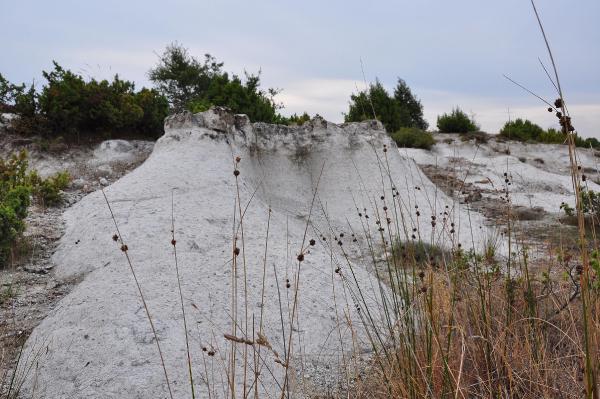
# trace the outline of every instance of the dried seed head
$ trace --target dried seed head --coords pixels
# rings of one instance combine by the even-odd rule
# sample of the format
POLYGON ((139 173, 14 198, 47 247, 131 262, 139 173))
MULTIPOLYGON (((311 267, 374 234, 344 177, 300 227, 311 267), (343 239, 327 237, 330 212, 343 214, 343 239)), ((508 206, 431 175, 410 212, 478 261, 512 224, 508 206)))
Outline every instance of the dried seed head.
POLYGON ((425 277, 425 273, 424 271, 420 271, 422 272, 419 272, 419 277, 421 280, 425 277))
POLYGON ((235 159, 236 163, 239 163, 241 161, 241 157, 239 156, 238 155, 235 159))
POLYGON ((235 247, 233 253, 234 251, 234 255, 237 256, 240 254, 240 249, 237 247, 235 247))
POLYGON ((302 253, 298 255, 297 259, 300 263, 301 262, 304 260, 304 253, 303 255, 302 253))
POLYGON ((119 238, 117 234, 115 234, 112 236, 112 240, 116 242, 116 240, 117 242, 119 238))
POLYGON ((427 292, 427 288, 428 287, 424 286, 420 288, 420 290, 422 293, 426 293, 427 292))
POLYGON ((316 242, 314 239, 311 239, 309 242, 310 245, 313 246, 317 243, 316 242))
POLYGON ((123 252, 127 252, 128 250, 128 246, 124 244, 122 246, 121 244, 121 249, 123 252))
POLYGON ((553 112, 553 108, 552 107, 548 107, 547 111, 548 109, 548 112, 553 112))
POLYGON ((239 170, 235 169, 233 173, 235 177, 239 176, 240 173, 239 170))
POLYGON ((554 105, 557 108, 561 108, 563 104, 561 98, 559 98, 555 100, 554 105))
POLYGON ((173 239, 172 238, 171 243, 174 247, 176 245, 176 241, 177 240, 173 239))

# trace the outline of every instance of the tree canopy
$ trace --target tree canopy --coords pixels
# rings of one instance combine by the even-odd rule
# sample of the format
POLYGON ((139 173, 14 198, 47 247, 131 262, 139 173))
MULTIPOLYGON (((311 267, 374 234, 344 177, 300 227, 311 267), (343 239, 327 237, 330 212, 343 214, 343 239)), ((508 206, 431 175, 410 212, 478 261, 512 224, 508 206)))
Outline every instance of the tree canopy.
POLYGON ((404 127, 412 127, 424 130, 427 129, 428 125, 423 116, 423 107, 421 103, 414 95, 404 80, 399 78, 393 94, 394 95, 390 95, 378 80, 367 89, 351 96, 349 110, 345 117, 345 122, 361 121, 374 118, 374 116, 383 123, 388 132, 395 132, 404 127))
POLYGON ((264 90, 260 88, 260 72, 256 74, 245 73, 244 79, 234 74, 230 74, 223 71, 223 63, 218 61, 209 54, 205 54, 203 62, 189 54, 188 50, 176 43, 168 46, 160 57, 158 64, 149 71, 149 77, 159 91, 168 99, 173 112, 180 112, 184 110, 195 112, 203 111, 214 105, 230 107, 234 112, 246 114, 253 121, 259 121, 276 123, 286 121, 277 111, 282 107, 274 101, 274 97, 279 91, 275 89, 264 90))

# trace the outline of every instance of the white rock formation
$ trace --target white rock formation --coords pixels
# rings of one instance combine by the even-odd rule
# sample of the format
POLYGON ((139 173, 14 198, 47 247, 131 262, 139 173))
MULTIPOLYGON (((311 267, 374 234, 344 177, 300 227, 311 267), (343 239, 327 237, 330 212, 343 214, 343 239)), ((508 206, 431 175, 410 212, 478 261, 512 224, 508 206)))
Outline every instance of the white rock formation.
MULTIPOLYGON (((174 192, 175 233, 192 360, 196 397, 225 397, 228 390, 227 373, 231 363, 231 343, 223 334, 232 334, 232 319, 237 320, 236 336, 255 341, 263 318, 262 330, 283 362, 292 332, 293 356, 290 367, 307 380, 291 382, 288 389, 297 396, 321 375, 310 375, 311 366, 325 364, 330 375, 338 372, 343 350, 352 350, 352 339, 345 313, 354 321, 357 350, 366 350, 362 328, 353 300, 359 283, 375 320, 380 320, 378 283, 372 274, 365 236, 367 230, 380 245, 379 226, 409 240, 414 228, 423 241, 449 244, 461 241, 466 248, 485 239, 480 216, 468 216, 422 175, 412 160, 403 158, 377 121, 336 125, 317 118, 298 128, 258 123, 250 124, 247 117, 216 108, 204 113, 175 115, 166 121, 166 132, 145 164, 105 189, 155 323, 175 398, 191 397, 182 316, 171 242, 171 197, 174 192), (239 194, 243 215, 243 230, 235 228, 240 219, 237 182, 233 174, 236 156, 240 156, 239 194), (238 239, 237 276, 232 270, 234 228, 238 239), (296 320, 290 328, 296 282, 299 286, 296 320), (237 285, 236 307, 232 305, 232 286, 237 285), (304 252, 297 283, 298 253, 304 252), (393 223, 387 226, 384 205, 393 223), (456 224, 454 235, 449 233, 451 221, 456 224), (333 271, 339 267, 346 283, 333 271), (261 306, 264 269, 265 293, 261 306), (307 245, 310 239, 316 239, 316 246, 307 245)), ((58 278, 81 278, 81 282, 32 333, 26 348, 24 366, 38 355, 24 388, 26 398, 35 390, 35 398, 167 398, 168 393, 154 339, 125 257, 111 237, 116 231, 101 192, 92 193, 66 212, 67 231, 54 258, 58 278)), ((235 388, 237 397, 243 397, 244 353, 248 353, 247 385, 261 397, 278 397, 285 374, 272 351, 261 346, 259 382, 254 386, 255 347, 237 342, 235 388)))

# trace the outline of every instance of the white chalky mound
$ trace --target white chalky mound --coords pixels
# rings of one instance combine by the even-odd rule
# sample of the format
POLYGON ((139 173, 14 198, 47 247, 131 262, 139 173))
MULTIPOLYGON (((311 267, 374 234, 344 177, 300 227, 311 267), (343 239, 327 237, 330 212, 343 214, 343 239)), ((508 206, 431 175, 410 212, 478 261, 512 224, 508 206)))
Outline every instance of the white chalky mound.
MULTIPOLYGON (((175 398, 190 397, 183 326, 171 242, 171 193, 174 188, 175 231, 182 286, 191 345, 196 397, 208 397, 206 370, 213 398, 226 396, 226 380, 231 344, 223 335, 232 332, 232 246, 237 189, 233 173, 235 156, 240 156, 239 192, 244 213, 243 226, 244 244, 237 263, 238 338, 259 330, 261 295, 268 213, 271 208, 266 266, 263 332, 283 360, 285 356, 283 345, 289 338, 294 289, 286 289, 286 278, 294 288, 300 250, 315 189, 320 178, 305 243, 313 237, 318 245, 310 247, 300 268, 297 320, 293 329, 293 369, 310 380, 309 369, 316 364, 327 364, 328 373, 336 373, 343 349, 351 350, 352 340, 344 315, 347 311, 353 320, 361 350, 367 347, 350 291, 353 279, 344 285, 334 269, 340 265, 343 274, 351 276, 341 248, 332 238, 344 232, 343 244, 368 302, 381 301, 374 277, 370 274, 362 224, 377 236, 376 211, 383 215, 384 200, 391 211, 394 198, 406 226, 389 226, 411 236, 413 226, 424 241, 450 241, 449 222, 456 222, 455 244, 461 239, 464 247, 485 236, 478 215, 469 217, 422 175, 412 160, 403 158, 377 121, 336 125, 317 118, 298 128, 252 123, 246 118, 216 107, 204 113, 175 115, 166 121, 166 133, 156 144, 153 153, 143 165, 106 189, 158 332, 175 398), (247 276, 248 316, 245 312, 244 259, 247 276), (359 218, 357 208, 370 215, 370 219, 359 218), (201 347, 217 352, 209 358, 201 347), (437 215, 436 228, 432 228, 431 215, 437 215), (399 191, 396 198, 392 197, 392 185, 399 191), (360 242, 352 243, 353 230, 360 242), (422 214, 416 218, 415 204, 422 214)), ((59 278, 81 278, 81 282, 31 334, 25 353, 39 355, 39 363, 31 371, 25 387, 26 397, 35 388, 35 398, 165 398, 168 394, 154 340, 127 262, 112 237, 116 231, 101 192, 92 193, 66 212, 67 230, 54 257, 59 278)), ((260 397, 278 397, 285 369, 275 362, 273 353, 263 347, 258 390, 260 397)), ((237 343, 236 397, 242 397, 244 348, 248 349, 250 366, 255 364, 251 347, 237 343)), ((289 389, 299 397, 306 385, 296 380, 289 389)), ((254 371, 248 366, 248 385, 252 385, 254 371)), ((381 318, 376 305, 372 307, 373 318, 381 318)), ((237 245, 242 247, 240 230, 237 245)))

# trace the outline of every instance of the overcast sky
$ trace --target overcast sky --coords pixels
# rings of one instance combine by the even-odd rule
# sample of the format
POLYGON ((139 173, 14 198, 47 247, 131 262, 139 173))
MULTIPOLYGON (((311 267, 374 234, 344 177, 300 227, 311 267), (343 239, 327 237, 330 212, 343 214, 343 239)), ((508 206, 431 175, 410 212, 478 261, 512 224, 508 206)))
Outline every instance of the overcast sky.
MULTIPOLYGON (((437 115, 457 106, 474 115, 485 131, 496 132, 507 119, 509 110, 512 118, 527 117, 547 128, 555 124, 555 118, 547 113, 544 105, 503 78, 505 73, 548 99, 555 99, 553 88, 539 64, 538 57, 550 65, 529 0, 487 0, 325 1, 262 1, 104 0, 54 1, 0 0, 0 36, 2 44, 0 72, 13 82, 42 81, 41 70, 50 69, 53 58, 65 67, 98 78, 110 78, 115 72, 141 86, 148 85, 147 72, 167 44, 176 41, 189 48, 194 55, 212 54, 225 63, 225 70, 237 73, 262 71, 263 86, 283 88, 278 98, 285 106, 284 113, 303 112, 318 113, 333 121, 342 121, 351 92, 364 88, 361 65, 362 58, 367 82, 377 78, 391 90, 398 77, 404 78, 423 103, 426 117, 433 128, 437 115)), ((576 126, 582 135, 600 137, 600 0, 538 0, 537 4, 554 50, 564 91, 576 126)))

